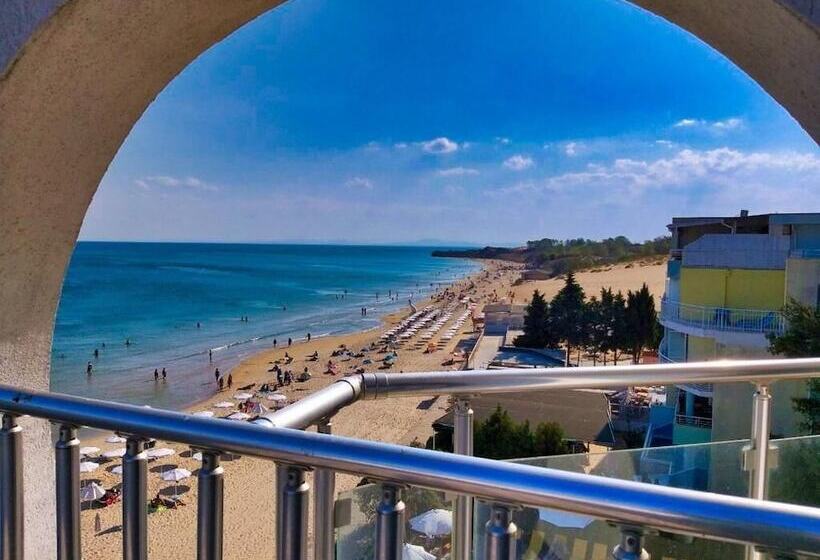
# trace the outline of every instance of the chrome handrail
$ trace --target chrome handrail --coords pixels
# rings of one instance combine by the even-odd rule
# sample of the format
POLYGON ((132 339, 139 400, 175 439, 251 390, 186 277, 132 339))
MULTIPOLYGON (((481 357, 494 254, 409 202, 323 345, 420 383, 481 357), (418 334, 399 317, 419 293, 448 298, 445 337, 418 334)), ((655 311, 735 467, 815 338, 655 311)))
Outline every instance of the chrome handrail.
MULTIPOLYGON (((807 554, 820 551, 820 509, 659 486, 555 470, 350 438, 199 417, 181 413, 57 394, 22 390, 0 385, 0 411, 7 415, 29 415, 73 426, 85 426, 124 433, 129 437, 129 447, 140 448, 132 442, 151 437, 182 443, 211 452, 228 452, 274 460, 282 465, 304 469, 321 467, 391 482, 472 495, 496 502, 554 508, 597 517, 611 522, 807 554)), ((280 482, 280 488, 291 501, 283 500, 283 504, 297 503, 304 507, 280 482)), ((129 451, 126 461, 140 460, 138 452, 131 456, 129 451)), ((140 472, 126 470, 124 485, 130 487, 129 472, 140 472)), ((297 487, 304 488, 304 479, 296 477, 297 487)))

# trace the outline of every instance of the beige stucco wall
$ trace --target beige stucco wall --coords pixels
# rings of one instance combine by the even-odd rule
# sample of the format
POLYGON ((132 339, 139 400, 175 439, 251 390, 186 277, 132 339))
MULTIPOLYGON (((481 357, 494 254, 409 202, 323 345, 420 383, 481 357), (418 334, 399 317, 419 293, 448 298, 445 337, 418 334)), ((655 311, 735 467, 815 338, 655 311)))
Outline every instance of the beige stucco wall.
POLYGON ((809 259, 791 258, 787 260, 786 271, 786 297, 794 299, 806 305, 813 307, 820 305, 818 298, 820 295, 820 259, 809 259))
MULTIPOLYGON (((0 55, 0 250, 0 382, 47 390, 52 327, 64 272, 84 216, 101 177, 137 119, 166 84, 200 53, 257 15, 279 4, 282 0, 138 0, 11 0, 0 3, 0 55)), ((720 50, 752 76, 783 105, 815 139, 820 138, 820 41, 816 27, 775 0, 694 0, 671 2, 664 0, 634 0, 638 4, 680 24, 720 50)), ((45 559, 54 557, 52 488, 48 485, 53 478, 48 426, 42 423, 27 430, 26 495, 27 557, 45 559)))

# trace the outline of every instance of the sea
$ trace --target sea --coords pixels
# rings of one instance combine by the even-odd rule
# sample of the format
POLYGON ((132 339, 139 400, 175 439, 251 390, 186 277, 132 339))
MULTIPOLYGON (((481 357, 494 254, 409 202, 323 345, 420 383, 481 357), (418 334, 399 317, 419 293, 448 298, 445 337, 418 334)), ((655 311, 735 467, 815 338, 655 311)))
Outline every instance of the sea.
POLYGON ((178 410, 212 395, 215 367, 224 373, 243 359, 273 345, 274 339, 281 348, 290 337, 296 342, 310 333, 313 338, 376 328, 384 315, 406 308, 430 295, 434 290, 478 270, 478 265, 468 260, 433 257, 430 252, 441 247, 333 245, 78 242, 69 265, 56 318, 52 352, 51 385, 52 391, 178 410), (154 383, 153 371, 165 367, 167 381, 154 383), (92 375, 87 375, 87 363, 92 365, 92 375))

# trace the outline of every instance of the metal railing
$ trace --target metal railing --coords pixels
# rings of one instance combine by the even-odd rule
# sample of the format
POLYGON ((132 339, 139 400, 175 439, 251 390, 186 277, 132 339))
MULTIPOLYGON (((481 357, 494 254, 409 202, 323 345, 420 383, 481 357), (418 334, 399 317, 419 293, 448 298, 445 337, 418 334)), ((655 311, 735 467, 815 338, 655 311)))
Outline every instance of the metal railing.
POLYGON ((202 560, 221 560, 223 479, 220 454, 230 453, 267 459, 277 463, 277 559, 307 559, 308 505, 310 489, 304 477, 311 468, 316 472, 315 558, 333 559, 333 482, 336 471, 381 480, 385 488, 377 511, 375 559, 401 559, 404 511, 400 487, 410 485, 457 493, 453 558, 470 558, 472 498, 490 501, 493 512, 484 534, 486 558, 514 558, 515 544, 511 508, 519 504, 560 509, 604 519, 622 527, 622 544, 612 553, 618 558, 630 550, 640 553, 644 528, 747 544, 761 549, 812 555, 820 550, 820 509, 765 501, 768 453, 754 453, 769 448, 770 382, 816 376, 820 370, 820 359, 799 359, 617 367, 417 373, 392 375, 364 374, 343 379, 293 405, 250 423, 231 422, 142 407, 0 386, 0 559, 23 559, 22 503, 23 499, 21 429, 16 419, 23 414, 46 419, 61 426, 56 447, 56 505, 58 558, 80 560, 78 427, 85 426, 122 433, 127 439, 123 465, 123 558, 141 560, 147 558, 146 442, 150 437, 185 444, 204 453, 198 479, 197 557, 202 560), (480 393, 654 384, 689 380, 714 382, 749 381, 756 384, 751 457, 751 499, 740 498, 532 467, 472 457, 472 415, 468 397, 480 393), (456 394, 454 454, 329 435, 331 416, 342 407, 359 399, 416 394, 456 394), (311 424, 318 424, 320 434, 298 430, 311 424))
POLYGON ((744 333, 756 333, 763 334, 774 333, 781 334, 785 328, 785 321, 783 316, 779 311, 730 308, 687 304, 663 298, 660 317, 661 321, 670 321, 705 330, 711 330, 744 333))
POLYGON ((677 414, 675 417, 677 424, 701 428, 711 429, 713 421, 711 417, 705 417, 677 414))

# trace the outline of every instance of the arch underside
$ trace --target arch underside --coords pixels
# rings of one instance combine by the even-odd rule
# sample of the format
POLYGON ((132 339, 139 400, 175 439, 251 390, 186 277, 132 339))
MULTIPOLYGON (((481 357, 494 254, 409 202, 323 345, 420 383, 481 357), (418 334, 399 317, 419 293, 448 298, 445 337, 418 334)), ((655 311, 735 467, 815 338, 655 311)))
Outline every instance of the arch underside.
MULTIPOLYGON (((53 324, 64 273, 88 207, 102 177, 130 130, 159 92, 198 55, 252 19, 280 4, 284 0, 140 0, 6 0, 0 7, 0 141, 0 374, 0 383, 47 389, 53 324)), ((632 0, 636 4, 693 33, 733 61, 787 109, 816 142, 820 137, 820 33, 812 18, 817 12, 814 0, 632 0)), ((53 558, 52 495, 42 481, 53 480, 51 461, 27 462, 27 481, 27 552, 34 558, 53 558)), ((49 454, 50 442, 47 425, 29 429, 27 453, 49 454)))

